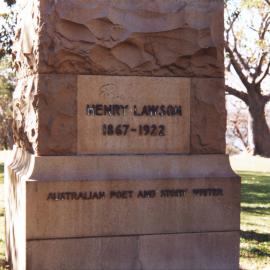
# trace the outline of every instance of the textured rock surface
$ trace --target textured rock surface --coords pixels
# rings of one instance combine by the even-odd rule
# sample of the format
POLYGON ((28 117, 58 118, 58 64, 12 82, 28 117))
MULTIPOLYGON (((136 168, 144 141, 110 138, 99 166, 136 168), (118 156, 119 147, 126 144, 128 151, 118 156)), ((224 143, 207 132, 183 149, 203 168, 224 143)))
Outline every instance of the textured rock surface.
POLYGON ((29 1, 21 0, 21 13, 24 20, 17 35, 17 68, 27 73, 60 73, 93 74, 138 75, 167 76, 188 76, 223 77, 223 1, 213 0, 157 0, 153 1, 145 0, 127 0, 123 1, 109 0, 60 0, 56 1, 52 0, 29 1))
MULTIPOLYGON (((15 132, 16 143, 30 152, 40 155, 69 155, 77 153, 77 96, 78 88, 76 75, 64 75, 48 75, 30 76, 28 79, 20 80, 14 96, 15 132)), ((190 151, 192 154, 207 153, 225 153, 225 142, 226 120, 224 86, 224 79, 199 79, 193 78, 191 81, 190 130, 190 151)))
POLYGON ((170 76, 201 77, 201 79, 192 79, 191 124, 191 153, 224 153, 225 116, 223 78, 223 66, 223 1, 215 0, 151 0, 122 0, 57 0, 19 0, 21 19, 16 38, 15 48, 17 69, 22 78, 19 83, 15 95, 15 135, 17 144, 30 152, 42 155, 68 155, 76 153, 77 129, 77 111, 76 107, 77 87, 76 82, 78 74, 170 76), (202 77, 209 77, 217 79, 207 79, 202 77))
POLYGON ((15 66, 18 72, 18 76, 22 77, 37 72, 38 68, 37 68, 39 60, 39 43, 40 35, 39 37, 40 29, 40 18, 39 1, 29 0, 20 0, 17 1, 19 13, 18 14, 18 21, 14 44, 13 49, 13 53, 15 57, 15 66))
POLYGON ((68 75, 40 75, 38 76, 33 76, 20 80, 16 89, 14 97, 14 125, 15 141, 17 145, 26 149, 30 152, 40 155, 51 155, 72 154, 76 153, 77 126, 76 117, 77 110, 76 102, 77 88, 76 76, 68 75))
POLYGON ((224 84, 224 79, 192 79, 191 94, 191 153, 195 154, 198 153, 225 153, 225 143, 226 121, 225 99, 224 84))
POLYGON ((40 75, 39 78, 38 91, 39 89, 38 102, 39 100, 38 107, 39 122, 38 133, 39 131, 38 141, 37 154, 42 155, 55 155, 74 154, 76 153, 77 133, 77 77, 72 75, 40 75))
POLYGON ((21 147, 32 153, 36 151, 38 131, 38 123, 37 100, 37 87, 38 81, 37 76, 31 76, 26 79, 19 80, 13 96, 13 115, 14 113, 13 130, 15 143, 20 147, 21 147))

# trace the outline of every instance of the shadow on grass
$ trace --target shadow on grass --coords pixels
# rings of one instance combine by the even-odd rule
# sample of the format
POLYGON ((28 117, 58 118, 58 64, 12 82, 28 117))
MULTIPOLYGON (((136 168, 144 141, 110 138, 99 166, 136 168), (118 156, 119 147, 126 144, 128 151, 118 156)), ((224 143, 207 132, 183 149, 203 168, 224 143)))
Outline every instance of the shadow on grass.
POLYGON ((0 161, 0 174, 4 172, 4 163, 1 163, 0 161))
POLYGON ((4 183, 3 182, 4 167, 4 164, 2 163, 0 163, 0 184, 4 183))
POLYGON ((241 207, 241 211, 244 212, 249 213, 247 214, 262 215, 270 215, 270 207, 241 207))
POLYGON ((241 248, 240 253, 241 257, 246 258, 260 258, 269 257, 270 259, 270 250, 268 247, 270 243, 270 234, 260 233, 259 233, 252 231, 241 231, 240 236, 241 234, 241 242, 243 242, 247 244, 247 245, 241 248))
MULTIPOLYGON (((269 203, 270 199, 270 176, 266 176, 255 174, 251 174, 241 173, 242 179, 243 179, 242 183, 241 192, 241 202, 244 203, 257 204, 264 203, 269 203)), ((263 210, 269 211, 269 209, 265 209, 263 210)))
POLYGON ((270 234, 264 233, 259 233, 252 231, 241 231, 240 234, 241 238, 252 241, 253 240, 257 241, 258 242, 269 242, 270 245, 270 234))

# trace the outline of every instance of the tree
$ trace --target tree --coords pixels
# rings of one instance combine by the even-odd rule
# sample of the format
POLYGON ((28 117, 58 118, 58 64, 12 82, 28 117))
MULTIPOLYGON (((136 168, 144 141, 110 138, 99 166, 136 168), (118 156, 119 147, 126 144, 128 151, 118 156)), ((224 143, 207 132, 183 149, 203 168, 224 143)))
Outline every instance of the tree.
POLYGON ((226 10, 225 49, 227 58, 226 63, 227 71, 237 76, 243 86, 241 88, 234 85, 226 85, 226 92, 236 97, 243 101, 247 106, 251 117, 251 125, 253 134, 254 154, 258 154, 266 157, 270 157, 270 130, 267 123, 265 109, 267 104, 270 100, 270 95, 265 83, 269 82, 270 58, 270 1, 266 0, 230 0, 226 2, 226 10))
POLYGON ((0 16, 1 19, 0 24, 0 45, 1 43, 0 50, 0 58, 2 58, 6 56, 7 55, 11 55, 12 51, 12 46, 13 38, 15 34, 16 16, 16 15, 12 7, 15 3, 17 1, 11 0, 5 0, 5 1, 10 8, 9 12, 7 13, 1 13, 0 16))
POLYGON ((226 150, 227 154, 233 155, 234 154, 238 154, 244 150, 250 152, 250 138, 249 119, 248 115, 247 108, 244 103, 239 100, 235 99, 231 100, 230 98, 230 106, 229 111, 227 117, 227 121, 226 144, 226 150))
MULTIPOLYGON (((15 85, 15 80, 14 82, 15 75, 11 68, 11 62, 12 42, 14 35, 14 30, 16 22, 15 12, 10 7, 10 12, 2 14, 0 14, 0 150, 9 148, 13 145, 12 126, 12 93, 14 89, 15 85)), ((16 1, 4 1, 11 7, 16 1)))
POLYGON ((14 88, 14 77, 13 73, 9 70, 9 67, 10 61, 6 58, 1 60, 0 65, 0 149, 6 149, 11 148, 13 144, 12 127, 12 92, 14 88))

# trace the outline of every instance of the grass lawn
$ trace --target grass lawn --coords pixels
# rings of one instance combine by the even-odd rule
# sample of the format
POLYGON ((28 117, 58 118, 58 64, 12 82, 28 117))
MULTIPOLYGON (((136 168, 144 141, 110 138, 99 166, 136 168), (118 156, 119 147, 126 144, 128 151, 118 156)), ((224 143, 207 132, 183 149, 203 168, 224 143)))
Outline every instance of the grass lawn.
POLYGON ((253 270, 263 270, 270 269, 270 174, 266 174, 246 172, 238 172, 242 177, 241 211, 241 236, 240 263, 243 269, 253 270))
MULTIPOLYGON (((241 240, 240 263, 243 270, 270 270, 270 174, 264 173, 265 174, 259 173, 247 172, 241 171, 243 172, 238 172, 242 177, 241 225, 241 240)), ((4 238, 3 234, 4 222, 4 213, 3 206, 4 208, 3 195, 3 164, 0 163, 0 270, 8 269, 4 267, 4 238)))
POLYGON ((4 168, 3 163, 0 163, 0 270, 8 269, 6 268, 5 267, 5 262, 4 245, 5 247, 4 238, 4 201, 3 182, 3 174, 4 168))
POLYGON ((3 184, 3 180, 4 174, 3 176, 4 172, 4 167, 3 163, 0 163, 0 184, 3 184))

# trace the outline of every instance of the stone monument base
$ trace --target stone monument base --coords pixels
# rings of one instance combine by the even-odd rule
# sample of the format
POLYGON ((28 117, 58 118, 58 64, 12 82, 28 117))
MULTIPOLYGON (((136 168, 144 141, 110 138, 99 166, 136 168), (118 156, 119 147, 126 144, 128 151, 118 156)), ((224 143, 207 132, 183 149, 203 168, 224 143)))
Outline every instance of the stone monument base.
POLYGON ((6 166, 5 190, 6 194, 7 254, 14 270, 117 270, 131 270, 136 269, 153 270, 208 269, 218 270, 238 269, 239 240, 240 180, 232 171, 227 157, 223 155, 130 155, 60 156, 34 156, 16 148, 11 160, 6 166))
POLYGON ((62 269, 73 270, 77 269, 84 270, 140 270, 144 269, 159 270, 176 270, 203 269, 208 270, 227 269, 239 269, 238 264, 238 244, 239 232, 214 232, 210 233, 191 233, 163 234, 131 236, 99 237, 55 239, 39 241, 35 240, 27 242, 28 258, 28 269, 53 269, 57 270, 62 269))

